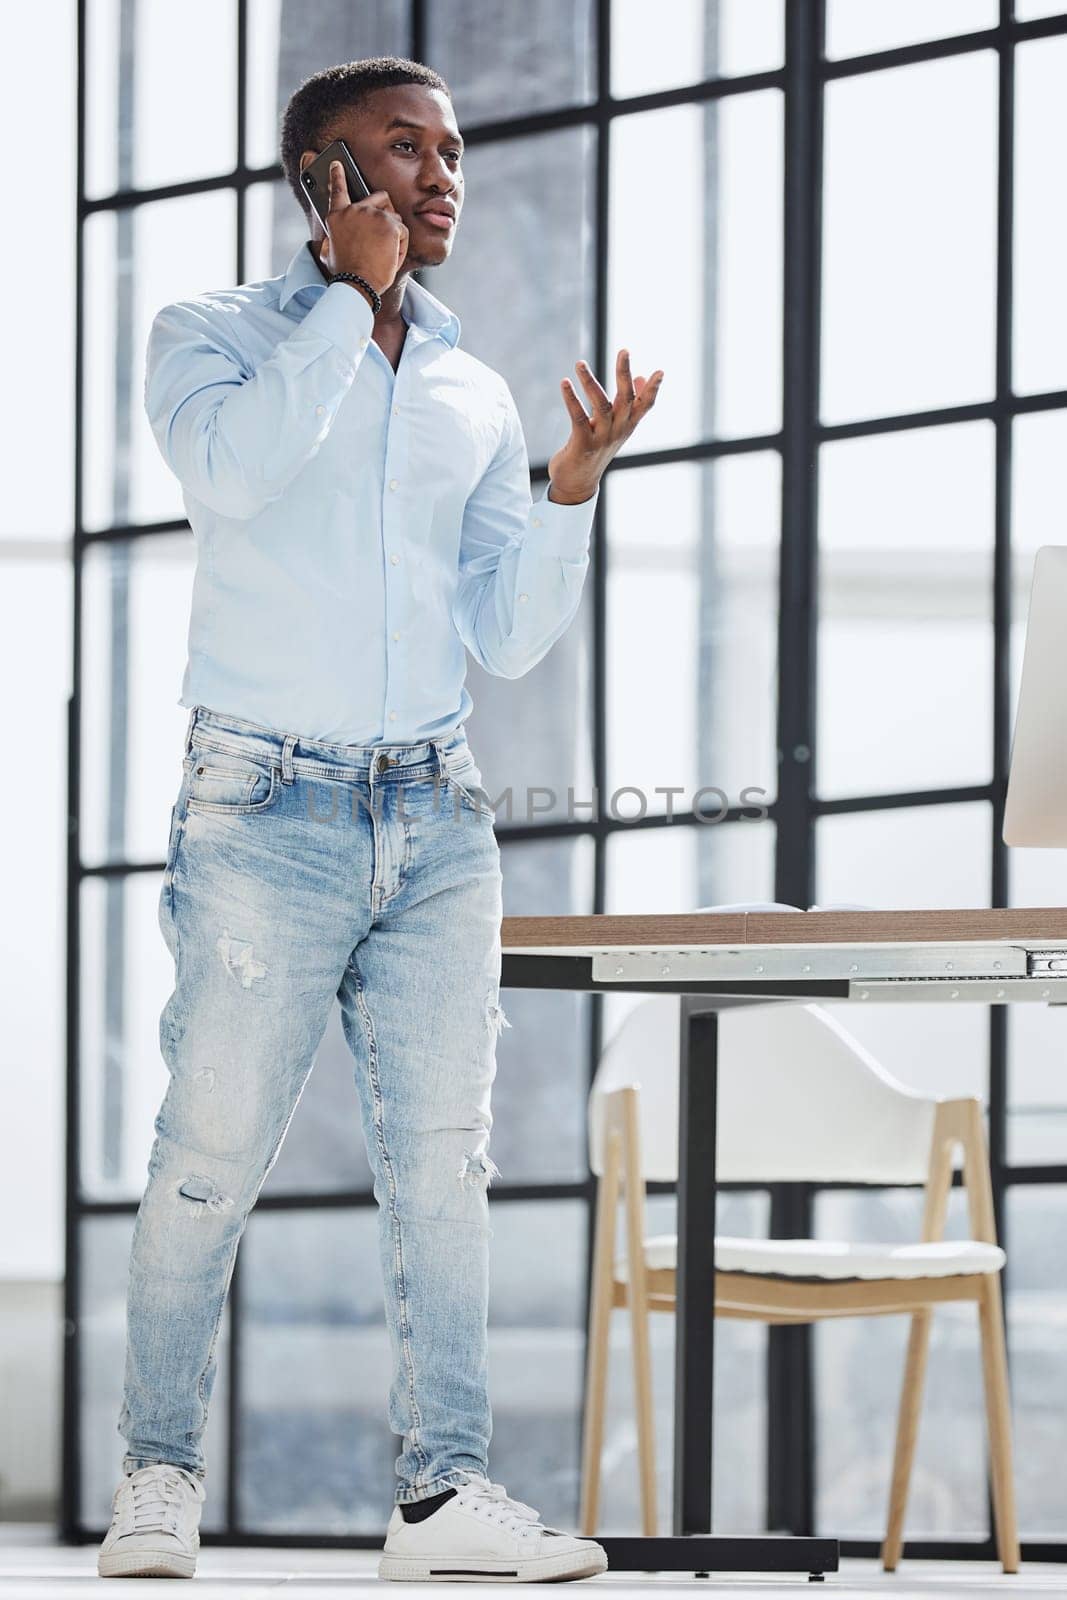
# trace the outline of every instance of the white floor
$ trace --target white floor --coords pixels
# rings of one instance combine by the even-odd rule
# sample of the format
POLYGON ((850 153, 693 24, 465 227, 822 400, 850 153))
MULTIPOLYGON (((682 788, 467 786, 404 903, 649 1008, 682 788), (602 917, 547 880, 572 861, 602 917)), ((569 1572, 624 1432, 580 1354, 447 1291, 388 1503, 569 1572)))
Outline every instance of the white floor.
MULTIPOLYGON (((897 1574, 884 1574, 874 1561, 847 1560, 820 1585, 809 1584, 804 1577, 766 1578, 750 1575, 703 1579, 683 1574, 606 1574, 571 1585, 571 1591, 606 1591, 622 1597, 654 1585, 659 1600, 668 1593, 699 1589, 717 1595, 810 1596, 812 1600, 832 1593, 854 1600, 886 1600, 894 1594, 913 1600, 965 1600, 971 1596, 1031 1597, 1067 1593, 1067 1564, 1024 1565, 1019 1575, 1006 1576, 993 1563, 904 1562, 897 1574)), ((376 1551, 256 1550, 206 1547, 201 1551, 195 1580, 197 1600, 255 1600, 284 1592, 285 1600, 336 1600, 343 1594, 374 1586, 399 1593, 436 1589, 447 1599, 455 1600, 459 1584, 417 1585, 378 1583, 376 1551)), ((101 1580, 96 1572, 96 1545, 70 1547, 56 1544, 49 1529, 36 1525, 0 1524, 0 1600, 65 1600, 88 1593, 102 1600, 106 1594, 125 1595, 128 1600, 165 1596, 174 1600, 176 1579, 101 1580)), ((476 1585, 479 1595, 488 1597, 494 1588, 513 1592, 515 1585, 476 1585)))

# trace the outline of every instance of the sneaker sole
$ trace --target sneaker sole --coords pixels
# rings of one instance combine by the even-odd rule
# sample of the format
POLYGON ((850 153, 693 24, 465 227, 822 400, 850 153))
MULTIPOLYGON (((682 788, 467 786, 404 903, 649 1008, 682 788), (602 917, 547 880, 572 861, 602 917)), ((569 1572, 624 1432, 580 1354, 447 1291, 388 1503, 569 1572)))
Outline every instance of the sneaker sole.
POLYGON ((171 1551, 154 1551, 141 1549, 137 1551, 112 1551, 98 1555, 98 1575, 102 1577, 162 1577, 191 1578, 195 1575, 196 1555, 186 1555, 171 1551))
POLYGON ((573 1553, 517 1563, 505 1561, 481 1561, 477 1565, 461 1564, 457 1560, 403 1557, 387 1554, 382 1556, 378 1571, 379 1579, 420 1582, 444 1581, 535 1582, 578 1580, 605 1572, 608 1566, 606 1553, 600 1548, 592 1552, 573 1553))

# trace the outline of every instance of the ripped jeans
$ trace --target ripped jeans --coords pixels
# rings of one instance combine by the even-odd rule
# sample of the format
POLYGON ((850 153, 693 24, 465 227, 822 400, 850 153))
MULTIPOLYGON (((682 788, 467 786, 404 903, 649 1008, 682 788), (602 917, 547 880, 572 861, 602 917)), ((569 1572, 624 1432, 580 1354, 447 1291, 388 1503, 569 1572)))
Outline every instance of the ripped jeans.
POLYGON ((123 1471, 166 1460, 205 1477, 202 1442, 216 1370, 216 1344, 240 1237, 304 1089, 336 995, 353 1058, 360 1118, 372 1171, 392 1368, 387 1419, 404 1444, 395 1464, 397 1503, 423 1499, 488 1470, 491 1412, 487 1389, 488 1183, 498 1172, 488 1154, 497 1036, 509 1024, 500 1005, 502 882, 493 813, 462 729, 423 744, 361 746, 320 743, 195 706, 191 712, 159 903, 160 926, 175 963, 175 986, 160 1018, 160 1045, 169 1073, 133 1235, 129 1268, 125 1385, 118 1427, 128 1446, 123 1471))

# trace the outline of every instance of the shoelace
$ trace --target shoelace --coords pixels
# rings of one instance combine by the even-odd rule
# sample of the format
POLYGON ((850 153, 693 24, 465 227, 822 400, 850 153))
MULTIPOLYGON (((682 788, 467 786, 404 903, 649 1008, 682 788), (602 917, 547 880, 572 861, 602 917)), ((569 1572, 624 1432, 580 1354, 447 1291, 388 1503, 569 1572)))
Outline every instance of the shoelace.
POLYGON ((178 1533, 178 1507, 182 1478, 176 1470, 166 1473, 153 1472, 142 1478, 136 1473, 129 1476, 129 1487, 133 1502, 132 1533, 154 1529, 178 1533))
POLYGON ((471 1481, 457 1488, 457 1497, 462 1498, 465 1503, 476 1507, 480 1505, 511 1531, 523 1535, 547 1531, 541 1523, 539 1512, 533 1507, 511 1498, 502 1484, 480 1479, 471 1481))

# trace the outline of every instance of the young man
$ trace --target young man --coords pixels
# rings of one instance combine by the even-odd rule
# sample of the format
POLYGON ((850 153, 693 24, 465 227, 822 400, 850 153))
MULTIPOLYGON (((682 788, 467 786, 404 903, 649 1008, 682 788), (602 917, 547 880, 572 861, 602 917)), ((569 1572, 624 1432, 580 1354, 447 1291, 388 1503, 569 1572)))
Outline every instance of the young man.
POLYGON ((532 505, 524 435, 506 382, 458 346, 459 319, 408 274, 447 259, 463 206, 462 145, 446 83, 423 65, 390 56, 336 67, 309 78, 292 97, 283 122, 282 165, 312 229, 282 276, 169 304, 156 315, 149 341, 144 404, 160 451, 179 480, 199 553, 181 704, 191 708, 159 906, 160 926, 176 963, 175 987, 161 1016, 160 1043, 170 1073, 131 1246, 125 1387, 118 1429, 128 1444, 100 1575, 194 1575, 206 1471, 201 1442, 214 1381, 216 1340, 241 1234, 306 1083, 335 996, 355 1061, 361 1120, 374 1177, 387 1322, 394 1361, 388 1421, 403 1441, 380 1575, 387 1578, 577 1579, 606 1569, 601 1545, 554 1530, 488 1478, 487 1310, 490 1096, 499 1028, 501 869, 491 810, 462 725, 469 711, 464 645, 489 672, 517 678, 542 658, 575 615, 588 565, 588 541, 602 471, 655 399, 662 373, 634 379, 620 350, 613 402, 582 362, 577 364, 591 417, 567 379, 561 385, 570 434, 551 458, 548 491, 532 505), (301 186, 302 170, 333 139, 342 136, 374 192, 352 204, 339 166, 332 172, 328 238, 301 186))

